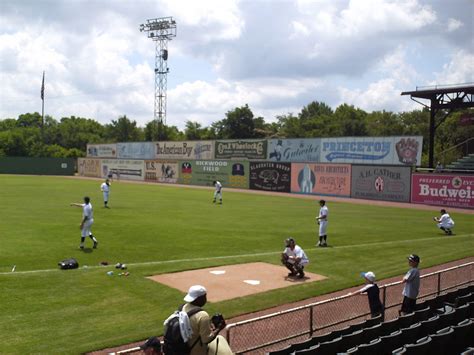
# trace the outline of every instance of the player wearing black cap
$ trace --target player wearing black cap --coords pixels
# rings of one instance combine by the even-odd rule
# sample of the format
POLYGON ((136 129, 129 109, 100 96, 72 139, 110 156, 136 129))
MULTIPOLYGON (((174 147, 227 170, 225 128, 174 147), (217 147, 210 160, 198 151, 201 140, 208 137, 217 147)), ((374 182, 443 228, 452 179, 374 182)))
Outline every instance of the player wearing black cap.
POLYGON ((306 255, 303 249, 296 244, 294 239, 290 237, 285 240, 285 248, 281 256, 281 262, 290 272, 288 275, 289 277, 298 276, 298 278, 302 278, 305 276, 304 271, 304 266, 310 262, 306 255))
POLYGON ((420 282, 420 273, 418 267, 420 260, 419 256, 415 254, 411 254, 411 255, 407 257, 409 265, 411 267, 404 277, 402 281, 405 285, 402 293, 404 297, 401 309, 399 312, 401 314, 407 314, 411 313, 415 311, 416 301, 419 292, 420 282))

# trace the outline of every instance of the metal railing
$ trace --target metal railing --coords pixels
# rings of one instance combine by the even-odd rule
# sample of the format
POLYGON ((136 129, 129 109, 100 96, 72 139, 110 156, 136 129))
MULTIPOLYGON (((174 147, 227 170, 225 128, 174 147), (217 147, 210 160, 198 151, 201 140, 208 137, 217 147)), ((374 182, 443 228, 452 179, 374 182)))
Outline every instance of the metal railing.
MULTIPOLYGON (((314 303, 227 325, 226 330, 226 338, 235 354, 261 354, 272 349, 281 348, 289 344, 300 342, 320 334, 346 327, 352 324, 361 322, 370 317, 367 296, 356 294, 349 294, 314 303)), ((465 285, 474 283, 474 262, 471 262, 421 276, 420 294, 418 296, 418 301, 422 301, 445 292, 465 285)), ((384 319, 388 320, 398 317, 398 310, 402 302, 403 283, 399 281, 380 286, 380 295, 385 308, 384 319)))

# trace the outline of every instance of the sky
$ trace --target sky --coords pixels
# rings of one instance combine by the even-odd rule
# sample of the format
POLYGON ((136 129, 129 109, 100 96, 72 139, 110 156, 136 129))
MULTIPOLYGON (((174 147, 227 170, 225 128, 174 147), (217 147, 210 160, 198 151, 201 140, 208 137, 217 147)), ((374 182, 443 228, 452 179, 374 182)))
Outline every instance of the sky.
POLYGON ((383 110, 401 113, 422 107, 399 93, 425 86, 474 83, 474 0, 198 0, 0 0, 0 119, 15 118, 24 113, 42 111, 40 93, 43 71, 45 75, 45 114, 59 120, 63 117, 76 116, 95 119, 104 125, 125 115, 142 127, 153 119, 155 94, 155 42, 139 31, 139 25, 150 19, 172 16, 177 25, 177 35, 168 42, 167 108, 166 123, 184 129, 186 121, 198 122, 205 127, 224 118, 227 112, 248 104, 254 115, 264 117, 266 122, 275 122, 278 116, 299 113, 303 107, 314 101, 323 102, 333 108, 346 103, 370 112, 383 110))

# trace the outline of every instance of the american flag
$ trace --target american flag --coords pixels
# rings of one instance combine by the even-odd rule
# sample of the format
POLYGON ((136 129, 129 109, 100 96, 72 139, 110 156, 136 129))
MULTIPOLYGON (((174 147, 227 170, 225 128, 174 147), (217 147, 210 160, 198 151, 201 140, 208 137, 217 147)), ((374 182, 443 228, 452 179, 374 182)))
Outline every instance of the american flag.
POLYGON ((41 89, 41 99, 44 100, 44 81, 45 73, 43 72, 42 84, 41 89))

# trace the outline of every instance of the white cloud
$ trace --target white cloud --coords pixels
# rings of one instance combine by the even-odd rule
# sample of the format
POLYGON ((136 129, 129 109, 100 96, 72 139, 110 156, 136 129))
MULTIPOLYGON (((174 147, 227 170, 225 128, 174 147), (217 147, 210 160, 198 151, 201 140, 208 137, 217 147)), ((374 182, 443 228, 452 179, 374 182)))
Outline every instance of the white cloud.
POLYGON ((400 97, 400 92, 417 85, 473 81, 473 22, 467 7, 473 5, 467 0, 456 0, 458 5, 432 0, 317 0, 253 1, 186 0, 88 1, 84 0, 66 1, 3 0, 0 16, 0 119, 42 109, 39 95, 42 71, 46 70, 46 113, 56 118, 73 115, 96 118, 105 124, 123 114, 143 125, 152 119, 154 103, 154 43, 137 29, 148 18, 172 16, 178 23, 177 37, 169 44, 172 55, 168 80, 168 123, 183 127, 186 120, 190 119, 206 125, 224 118, 226 112, 248 103, 255 115, 262 115, 268 122, 278 115, 298 112, 314 99, 334 107, 346 101, 364 109, 405 110, 412 101, 400 97))
POLYGON ((454 52, 449 62, 443 65, 442 71, 435 73, 436 81, 431 82, 431 85, 440 85, 468 83, 474 83, 474 56, 473 52, 460 51, 454 52))
POLYGON ((460 21, 456 19, 450 18, 448 21, 447 31, 449 32, 453 32, 457 30, 464 25, 463 24, 461 21, 460 21))

